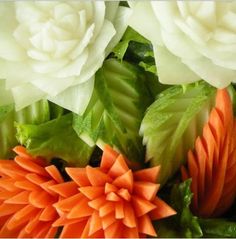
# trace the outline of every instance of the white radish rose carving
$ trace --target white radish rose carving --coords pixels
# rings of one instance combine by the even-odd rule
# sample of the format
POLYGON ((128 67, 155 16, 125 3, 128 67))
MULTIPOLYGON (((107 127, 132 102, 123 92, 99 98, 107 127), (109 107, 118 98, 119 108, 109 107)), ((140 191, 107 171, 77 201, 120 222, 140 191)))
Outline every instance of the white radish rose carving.
POLYGON ((89 101, 92 94, 94 82, 94 75, 114 46, 120 39, 126 28, 127 20, 130 15, 130 9, 125 7, 120 7, 118 1, 114 2, 88 1, 69 1, 34 1, 0 2, 0 78, 5 80, 7 89, 11 89, 17 110, 20 109, 42 98, 46 98, 74 112, 81 114, 85 109, 89 101))
POLYGON ((227 86, 232 82, 236 82, 236 1, 145 1, 135 3, 129 2, 134 11, 130 20, 130 25, 153 43, 156 63, 160 81, 167 84, 182 84, 196 81, 201 78, 216 87, 222 88, 227 86))

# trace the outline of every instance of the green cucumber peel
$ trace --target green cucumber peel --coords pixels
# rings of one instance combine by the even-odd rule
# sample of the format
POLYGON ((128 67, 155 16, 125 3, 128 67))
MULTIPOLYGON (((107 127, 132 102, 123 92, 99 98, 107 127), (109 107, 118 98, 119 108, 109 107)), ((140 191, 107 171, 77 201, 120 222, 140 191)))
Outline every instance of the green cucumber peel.
POLYGON ((96 73, 95 89, 89 105, 85 113, 81 116, 74 114, 74 119, 73 126, 79 137, 81 138, 91 146, 98 145, 101 149, 105 144, 109 144, 127 156, 131 161, 141 161, 144 154, 144 149, 142 145, 142 140, 139 134, 139 127, 146 108, 151 102, 151 97, 145 85, 145 80, 138 68, 124 61, 120 62, 114 59, 108 59, 104 64, 102 68, 96 73))
POLYGON ((173 86, 162 92, 158 95, 157 99, 148 109, 145 115, 140 128, 140 134, 143 135, 143 142, 146 147, 146 161, 150 161, 151 166, 161 165, 162 169, 160 174, 159 181, 162 185, 177 172, 181 164, 185 164, 187 152, 189 149, 193 148, 196 137, 201 134, 202 129, 214 104, 214 98, 216 90, 204 82, 203 81, 196 83, 183 86, 173 86))

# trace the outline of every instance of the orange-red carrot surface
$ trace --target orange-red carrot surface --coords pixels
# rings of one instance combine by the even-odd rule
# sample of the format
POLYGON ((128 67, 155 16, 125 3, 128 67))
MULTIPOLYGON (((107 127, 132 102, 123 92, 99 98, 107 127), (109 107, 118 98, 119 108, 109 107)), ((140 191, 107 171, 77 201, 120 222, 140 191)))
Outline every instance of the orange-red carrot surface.
MULTIPOLYGON (((57 227, 52 227, 53 222, 58 218, 58 214, 54 207, 52 206, 61 196, 50 189, 51 186, 60 184, 63 185, 63 179, 54 165, 46 166, 45 161, 40 157, 35 158, 28 154, 23 146, 18 146, 13 149, 17 155, 14 160, 0 160, 0 237, 3 238, 54 238, 57 231, 57 227)), ((66 192, 64 192, 62 196, 69 196, 75 192, 77 188, 75 188, 69 192, 70 187, 66 187, 66 192)))
POLYGON ((194 192, 192 207, 194 212, 198 215, 204 217, 213 217, 218 216, 225 212, 232 204, 236 196, 236 120, 233 114, 233 109, 231 99, 227 90, 223 89, 217 91, 215 107, 211 111, 208 122, 205 124, 202 136, 197 138, 195 144, 195 149, 188 152, 187 168, 183 167, 181 168, 182 174, 182 179, 192 178, 192 183, 191 187, 193 194, 194 192))
MULTIPOLYGON (((159 186, 156 182, 157 177, 159 173, 160 167, 156 167, 133 172, 129 168, 124 157, 106 145, 102 158, 100 167, 94 168, 88 166, 85 168, 66 168, 67 172, 72 179, 77 184, 78 190, 75 194, 54 204, 54 206, 60 214, 60 218, 52 225, 57 226, 64 226, 60 238, 74 237, 81 238, 94 238, 98 237, 103 238, 114 238, 127 237, 136 238, 148 235, 153 237, 157 235, 155 230, 152 224, 152 220, 160 219, 177 213, 160 199, 156 196, 159 186)), ((65 191, 63 187, 59 188, 56 185, 57 193, 65 191)))

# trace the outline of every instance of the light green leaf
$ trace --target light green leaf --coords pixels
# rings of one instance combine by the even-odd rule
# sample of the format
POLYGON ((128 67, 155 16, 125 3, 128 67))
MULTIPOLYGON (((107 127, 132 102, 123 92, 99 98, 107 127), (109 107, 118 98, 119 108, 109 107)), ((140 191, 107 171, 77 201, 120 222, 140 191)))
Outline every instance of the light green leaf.
POLYGON ((196 137, 201 134, 203 126, 207 119, 214 102, 215 89, 204 82, 200 82, 195 84, 191 84, 184 87, 180 86, 174 86, 160 93, 157 99, 149 108, 146 113, 141 125, 140 132, 144 137, 143 142, 146 147, 146 161, 150 161, 152 166, 161 165, 162 170, 159 180, 162 185, 179 169, 180 165, 184 164, 186 159, 187 151, 193 147, 196 137))
POLYGON ((80 139, 72 128, 72 124, 73 116, 71 112, 55 119, 38 125, 32 124, 26 124, 16 123, 17 134, 16 136, 18 140, 21 144, 25 145, 31 154, 35 155, 39 155, 45 157, 49 160, 53 158, 60 158, 68 162, 69 164, 79 166, 83 166, 87 165, 91 155, 93 151, 93 148, 89 146, 80 139))
POLYGON ((14 126, 14 122, 16 121, 20 123, 24 123, 39 124, 48 121, 50 117, 49 106, 48 102, 46 100, 42 100, 38 102, 31 105, 27 107, 22 110, 16 112, 14 109, 14 105, 12 104, 10 105, 0 106, 0 157, 4 159, 4 158, 8 158, 13 156, 12 148, 18 144, 16 138, 16 130, 14 126))
POLYGON ((129 27, 128 27, 122 39, 116 46, 113 50, 114 53, 116 57, 120 60, 122 60, 123 59, 126 52, 129 46, 129 44, 132 40, 133 41, 145 44, 149 44, 151 43, 137 32, 131 28, 129 27))
POLYGON ((141 141, 141 138, 138 133, 140 125, 145 109, 150 103, 150 97, 141 74, 139 70, 126 62, 120 62, 114 59, 109 59, 104 64, 102 68, 96 73, 95 90, 92 99, 84 115, 74 115, 74 128, 79 136, 87 143, 92 146, 96 144, 102 148, 103 148, 104 144, 109 144, 127 156, 130 160, 137 161, 141 160, 143 156, 143 149, 141 141))

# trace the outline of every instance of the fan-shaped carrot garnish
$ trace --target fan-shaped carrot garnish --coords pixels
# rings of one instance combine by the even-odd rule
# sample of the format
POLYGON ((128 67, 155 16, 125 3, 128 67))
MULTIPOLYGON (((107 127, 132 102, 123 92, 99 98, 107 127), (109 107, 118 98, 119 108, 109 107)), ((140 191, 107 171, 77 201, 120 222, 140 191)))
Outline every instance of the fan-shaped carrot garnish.
MULTIPOLYGON (((174 210, 156 196, 159 186, 156 181, 159 171, 159 167, 141 170, 133 173, 127 165, 127 161, 124 156, 117 153, 110 147, 106 146, 104 150, 100 167, 94 168, 88 166, 84 169, 78 168, 67 168, 66 170, 69 175, 78 185, 78 192, 71 196, 53 205, 62 216, 53 225, 63 225, 64 227, 62 231, 61 238, 73 237, 82 238, 93 238, 97 237, 106 238, 117 237, 115 238, 126 237, 136 238, 145 235, 156 236, 156 233, 150 221, 166 217, 176 214, 174 210)), ((64 191, 63 187, 57 187, 57 194, 60 190, 64 191)))
MULTIPOLYGON (((46 167, 46 161, 38 157, 33 157, 27 152, 25 148, 21 146, 18 146, 13 149, 19 155, 13 160, 0 160, 0 237, 3 238, 15 237, 24 238, 45 238, 55 237, 57 231, 57 227, 52 227, 53 223, 59 216, 55 209, 52 205, 60 198, 55 189, 58 184, 63 185, 63 180, 56 167, 52 165, 46 167), (53 190, 49 189, 54 186, 53 190)), ((76 188, 74 187, 75 183, 71 181, 70 185, 65 183, 66 185, 66 191, 60 196, 70 196, 75 193, 76 188)))
POLYGON ((182 174, 182 179, 192 178, 192 183, 191 187, 193 194, 194 192, 192 207, 194 212, 198 215, 204 217, 211 217, 218 216, 225 212, 232 204, 236 196, 236 191, 235 187, 236 183, 236 121, 233 115, 233 109, 231 99, 227 90, 223 89, 217 91, 215 107, 211 111, 208 122, 205 125, 203 129, 203 135, 197 138, 195 144, 195 149, 189 151, 188 156, 187 168, 183 167, 181 168, 182 174))

